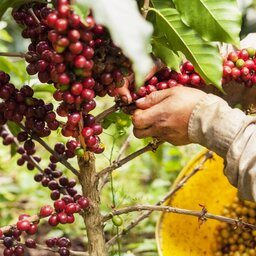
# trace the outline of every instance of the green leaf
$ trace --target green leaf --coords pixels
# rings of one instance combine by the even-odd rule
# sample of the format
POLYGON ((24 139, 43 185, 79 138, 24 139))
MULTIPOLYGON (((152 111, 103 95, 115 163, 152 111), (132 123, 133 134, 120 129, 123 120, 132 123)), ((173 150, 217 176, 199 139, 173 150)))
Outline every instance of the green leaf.
POLYGON ((14 136, 17 136, 21 129, 20 128, 16 123, 9 121, 8 120, 7 125, 8 127, 11 132, 14 136))
POLYGON ((180 56, 173 52, 166 38, 167 37, 157 37, 153 36, 151 41, 153 54, 158 57, 169 67, 177 71, 179 70, 181 61, 182 60, 180 56))
MULTIPOLYGON (((151 8, 150 11, 155 12, 157 18, 157 22, 156 26, 164 32, 170 46, 173 51, 179 51, 183 53, 186 57, 186 58, 192 62, 196 70, 206 82, 213 84, 221 90, 222 66, 222 60, 216 45, 205 41, 197 34, 194 30, 187 26, 181 21, 179 13, 174 9, 168 8, 158 9, 151 8)), ((158 2, 158 0, 153 0, 154 3, 158 2)))
POLYGON ((38 92, 47 92, 53 94, 55 91, 56 90, 53 85, 49 84, 34 84, 32 87, 35 93, 38 92))
POLYGON ((12 144, 11 145, 11 157, 14 157, 15 156, 17 152, 17 148, 16 145, 12 144))
MULTIPOLYGON (((0 19, 1 19, 3 15, 6 11, 9 8, 13 7, 17 7, 21 5, 26 3, 35 2, 34 0, 1 0, 0 11, 0 19)), ((43 1, 39 1, 37 2, 41 2, 43 1)))
POLYGON ((0 39, 4 41, 9 43, 13 42, 13 39, 10 35, 6 30, 0 30, 0 39))
POLYGON ((189 9, 188 6, 188 0, 172 0, 176 6, 177 10, 181 13, 181 17, 184 22, 193 28, 204 38, 211 41, 218 41, 230 43, 235 45, 239 48, 239 41, 240 43, 239 35, 241 28, 241 24, 242 18, 241 13, 238 8, 236 0, 193 0, 189 1, 189 9))
POLYGON ((76 12, 75 13, 79 15, 81 19, 81 23, 82 22, 84 23, 89 13, 89 8, 88 8, 85 6, 80 6, 82 5, 77 3, 72 5, 71 4, 72 9, 76 12))
POLYGON ((78 0, 77 2, 92 9, 96 22, 107 27, 115 44, 122 49, 123 53, 133 62, 133 69, 136 75, 136 82, 139 86, 144 82, 144 78, 149 72, 152 67, 153 63, 148 50, 150 47, 150 38, 153 31, 152 25, 143 18, 140 13, 135 0, 127 0, 123 1, 117 0, 78 0))

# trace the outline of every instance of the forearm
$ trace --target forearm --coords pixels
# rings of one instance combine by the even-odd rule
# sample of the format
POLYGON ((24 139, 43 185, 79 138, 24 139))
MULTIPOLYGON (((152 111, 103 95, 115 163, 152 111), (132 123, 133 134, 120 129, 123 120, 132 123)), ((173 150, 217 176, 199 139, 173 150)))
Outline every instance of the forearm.
POLYGON ((256 122, 256 117, 247 116, 240 110, 230 108, 225 101, 220 98, 210 94, 208 94, 197 104, 192 113, 189 122, 189 138, 191 142, 198 143, 214 151, 226 160, 225 174, 231 183, 238 188, 241 197, 256 201, 256 152, 255 148, 256 138, 256 125, 253 123, 256 122))

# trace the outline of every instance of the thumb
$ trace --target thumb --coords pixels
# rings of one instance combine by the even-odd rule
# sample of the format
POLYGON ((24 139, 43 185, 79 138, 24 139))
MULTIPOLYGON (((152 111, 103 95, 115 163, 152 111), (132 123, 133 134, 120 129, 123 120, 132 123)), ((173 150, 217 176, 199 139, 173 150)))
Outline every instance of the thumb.
POLYGON ((164 90, 158 91, 153 92, 145 97, 140 99, 136 100, 136 106, 141 109, 146 109, 151 107, 159 103, 165 99, 166 98, 170 96, 172 92, 172 89, 168 89, 164 90))

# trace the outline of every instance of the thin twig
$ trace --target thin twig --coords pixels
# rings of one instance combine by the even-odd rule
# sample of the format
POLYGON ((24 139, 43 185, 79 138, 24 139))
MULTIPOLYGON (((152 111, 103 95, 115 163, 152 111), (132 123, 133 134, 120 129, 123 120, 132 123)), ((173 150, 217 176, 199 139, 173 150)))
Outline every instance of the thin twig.
MULTIPOLYGON (((31 249, 35 249, 36 250, 41 249, 39 250, 44 250, 56 253, 58 252, 58 249, 56 249, 50 248, 40 244, 36 243, 35 246, 37 247, 33 248, 29 248, 31 249)), ((70 254, 68 255, 75 256, 88 256, 90 255, 86 252, 77 251, 69 250, 70 254)), ((25 243, 19 242, 16 244, 19 245, 26 246, 25 243)), ((3 244, 3 241, 0 241, 0 244, 3 244)))
POLYGON ((128 134, 130 135, 127 137, 119 151, 119 153, 116 159, 116 161, 119 161, 123 154, 129 146, 130 145, 131 137, 132 139, 132 134, 128 134))
POLYGON ((0 56, 9 57, 14 57, 25 58, 26 56, 26 54, 24 53, 18 53, 4 52, 0 52, 0 56))
POLYGON ((112 113, 116 112, 118 109, 119 108, 117 104, 116 104, 111 107, 107 109, 95 117, 96 122, 99 123, 107 116, 112 113))
POLYGON ((150 0, 144 0, 144 4, 142 8, 142 14, 144 18, 146 18, 148 13, 150 2, 150 0))
POLYGON ((185 185, 185 183, 199 171, 203 169, 202 168, 206 161, 213 158, 213 152, 211 151, 207 151, 203 159, 188 175, 184 176, 184 178, 172 189, 169 192, 164 198, 157 203, 157 205, 160 205, 167 201, 170 197, 174 195, 177 191, 185 185))
MULTIPOLYGON (((122 155, 129 145, 131 138, 131 136, 132 138, 131 133, 126 139, 120 150, 118 155, 116 159, 116 162, 119 161, 122 155)), ((109 175, 108 173, 103 176, 101 181, 99 185, 99 191, 101 191, 103 189, 107 182, 109 182, 109 175)))
MULTIPOLYGON (((28 156, 30 160, 33 164, 39 171, 39 172, 44 173, 44 171, 38 163, 34 158, 33 156, 29 155, 28 156)), ((13 135, 9 129, 7 125, 4 125, 2 126, 4 130, 13 136, 13 135)), ((21 147, 20 146, 20 145, 17 139, 14 136, 14 142, 17 148, 21 147)))
MULTIPOLYGON (((207 160, 212 158, 212 153, 211 151, 207 151, 204 158, 188 175, 184 177, 180 183, 165 196, 163 197, 164 198, 155 204, 157 207, 165 202, 172 196, 182 187, 184 186, 186 182, 196 174, 200 169, 198 166, 202 166, 207 160)), ((147 212, 143 213, 134 220, 127 225, 126 228, 121 231, 117 237, 117 235, 113 237, 107 242, 107 246, 108 248, 112 246, 116 241, 118 238, 124 235, 130 230, 136 226, 142 221, 147 218, 151 215, 152 211, 145 211, 147 212)))
POLYGON ((101 177, 108 173, 112 173, 112 172, 128 162, 139 156, 144 153, 148 151, 154 151, 164 142, 160 141, 153 141, 148 144, 148 145, 133 153, 122 159, 118 161, 114 161, 113 164, 108 167, 107 167, 101 171, 96 175, 99 177, 101 177))
POLYGON ((48 145, 47 145, 45 141, 44 141, 39 137, 34 134, 32 134, 28 131, 27 130, 23 125, 19 123, 18 125, 24 130, 28 132, 32 138, 33 139, 39 143, 48 151, 57 159, 58 159, 60 163, 62 163, 65 167, 71 171, 77 176, 79 176, 79 174, 78 170, 75 169, 69 162, 56 152, 48 145))
POLYGON ((208 213, 204 209, 200 211, 191 210, 173 207, 168 206, 164 206, 142 205, 138 205, 136 206, 132 206, 117 210, 115 210, 110 214, 104 217, 104 221, 111 219, 113 216, 117 215, 126 214, 131 212, 144 211, 158 211, 170 213, 180 214, 193 216, 198 217, 205 220, 208 219, 212 219, 234 225, 239 225, 239 227, 248 228, 254 230, 256 229, 256 226, 252 224, 243 221, 239 219, 234 219, 219 215, 208 213))
POLYGON ((35 22, 39 25, 42 23, 40 21, 34 12, 32 8, 31 9, 30 7, 29 12, 33 18, 35 22))

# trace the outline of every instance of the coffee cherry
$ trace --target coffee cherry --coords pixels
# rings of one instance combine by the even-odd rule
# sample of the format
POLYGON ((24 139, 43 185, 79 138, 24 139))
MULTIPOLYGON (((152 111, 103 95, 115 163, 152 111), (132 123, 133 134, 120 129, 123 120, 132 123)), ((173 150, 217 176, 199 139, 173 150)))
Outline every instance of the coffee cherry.
POLYGON ((28 230, 27 229, 27 234, 32 235, 36 234, 38 230, 38 228, 37 224, 31 224, 28 230))
POLYGON ((9 237, 4 237, 3 242, 4 246, 9 249, 10 248, 13 246, 13 238, 9 237))
POLYGON ((56 211, 56 212, 60 212, 64 210, 66 207, 66 203, 62 200, 58 200, 54 202, 54 207, 56 211))
POLYGON ((59 223, 58 215, 56 214, 52 214, 48 220, 49 225, 52 226, 57 226, 59 223))
POLYGON ((30 222, 28 220, 24 219, 25 220, 21 220, 17 222, 17 226, 16 224, 18 230, 23 231, 28 231, 30 227, 30 222))
POLYGON ((40 210, 40 214, 39 212, 40 217, 46 217, 50 216, 53 212, 53 208, 49 205, 47 205, 43 206, 40 210))
POLYGON ((27 239, 26 239, 25 243, 26 247, 31 248, 36 248, 36 243, 34 239, 30 238, 29 238, 27 239))
POLYGON ((67 214, 65 212, 62 212, 58 213, 57 217, 58 215, 58 221, 62 224, 66 224, 67 222, 67 214))
POLYGON ((70 254, 69 250, 67 248, 63 247, 62 246, 59 250, 59 254, 62 256, 69 256, 70 254))
POLYGON ((89 207, 89 203, 88 199, 84 197, 80 197, 77 202, 78 202, 78 204, 82 207, 80 208, 85 209, 89 207))
POLYGON ((112 217, 112 221, 114 225, 119 227, 120 226, 123 224, 123 220, 120 216, 116 215, 112 217))

